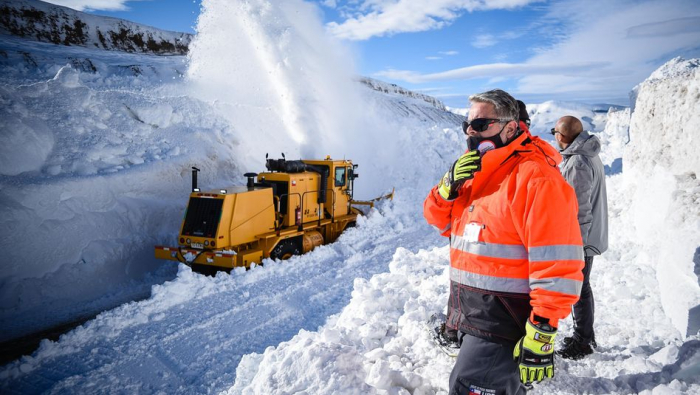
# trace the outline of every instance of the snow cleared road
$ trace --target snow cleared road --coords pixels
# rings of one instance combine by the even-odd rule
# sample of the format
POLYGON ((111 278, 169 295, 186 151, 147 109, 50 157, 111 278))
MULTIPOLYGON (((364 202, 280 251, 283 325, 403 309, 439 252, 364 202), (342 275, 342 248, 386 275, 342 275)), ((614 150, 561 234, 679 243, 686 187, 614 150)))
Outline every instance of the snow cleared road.
POLYGON ((413 252, 442 241, 422 220, 420 212, 405 200, 417 193, 406 190, 392 202, 387 202, 369 216, 358 221, 358 227, 348 231, 334 244, 320 247, 309 254, 282 262, 266 261, 265 267, 247 271, 240 269, 230 274, 220 273, 215 278, 198 275, 182 264, 176 280, 154 287, 150 300, 130 303, 103 314, 61 338, 57 343, 45 341, 35 355, 8 365, 1 373, 3 391, 15 393, 96 391, 109 393, 136 390, 171 393, 206 393, 225 389, 233 383, 236 367, 243 355, 264 350, 291 338, 301 329, 314 330, 325 322, 326 317, 338 313, 348 303, 355 278, 366 278, 386 270, 397 245, 409 246, 413 252))

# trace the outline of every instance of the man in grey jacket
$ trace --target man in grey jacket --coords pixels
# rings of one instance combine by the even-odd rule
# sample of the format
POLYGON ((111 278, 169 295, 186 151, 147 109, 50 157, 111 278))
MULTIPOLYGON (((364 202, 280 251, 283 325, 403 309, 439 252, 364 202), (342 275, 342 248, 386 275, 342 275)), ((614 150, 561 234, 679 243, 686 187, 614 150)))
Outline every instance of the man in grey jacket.
POLYGON ((572 116, 564 116, 558 120, 555 126, 551 131, 561 150, 563 161, 560 166, 563 175, 567 181, 575 190, 579 206, 578 219, 583 241, 585 256, 585 265, 583 270, 584 280, 579 301, 573 306, 574 328, 574 335, 564 339, 564 346, 557 353, 565 358, 580 359, 592 353, 596 345, 593 327, 594 319, 594 300, 590 283, 590 275, 594 256, 602 254, 608 248, 608 221, 606 189, 604 167, 599 156, 601 148, 599 138, 584 131, 580 120, 572 116))

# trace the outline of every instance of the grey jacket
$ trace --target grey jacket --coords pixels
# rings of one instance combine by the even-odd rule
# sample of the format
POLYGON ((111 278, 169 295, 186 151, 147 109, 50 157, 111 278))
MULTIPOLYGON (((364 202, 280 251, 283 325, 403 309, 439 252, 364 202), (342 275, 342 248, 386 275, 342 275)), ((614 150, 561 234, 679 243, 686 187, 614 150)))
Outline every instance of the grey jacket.
POLYGON ((567 181, 575 190, 579 207, 578 218, 586 256, 599 255, 608 249, 608 220, 607 199, 604 167, 598 154, 601 149, 600 141, 597 137, 584 131, 565 149, 560 151, 563 157, 563 161, 560 166, 563 175, 567 181))

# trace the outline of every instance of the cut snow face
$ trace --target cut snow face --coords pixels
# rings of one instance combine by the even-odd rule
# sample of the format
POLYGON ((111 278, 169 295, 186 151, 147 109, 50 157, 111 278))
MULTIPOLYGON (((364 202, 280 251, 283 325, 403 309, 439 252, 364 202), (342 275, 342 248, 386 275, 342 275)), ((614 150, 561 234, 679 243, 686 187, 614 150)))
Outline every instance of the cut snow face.
POLYGON ((631 209, 634 214, 634 226, 630 228, 639 240, 645 240, 644 249, 648 259, 658 265, 657 278, 659 282, 664 309, 682 335, 693 336, 700 330, 700 279, 694 259, 700 246, 700 183, 700 158, 698 154, 700 115, 697 110, 700 106, 700 60, 676 58, 661 67, 635 89, 636 95, 635 109, 632 114, 630 143, 625 149, 625 181, 636 198, 631 209))

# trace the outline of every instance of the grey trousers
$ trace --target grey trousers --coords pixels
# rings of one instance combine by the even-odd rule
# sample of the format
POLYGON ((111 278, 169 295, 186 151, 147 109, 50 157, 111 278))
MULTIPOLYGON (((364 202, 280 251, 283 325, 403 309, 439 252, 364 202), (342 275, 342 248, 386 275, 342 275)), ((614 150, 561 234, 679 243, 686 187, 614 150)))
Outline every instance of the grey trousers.
POLYGON ((590 283, 590 275, 592 268, 593 256, 585 256, 585 265, 582 271, 584 277, 579 301, 573 305, 574 338, 584 344, 590 344, 594 337, 594 299, 590 283))
POLYGON ((460 332, 462 343, 458 357, 450 376, 450 390, 449 395, 465 395, 473 393, 488 395, 517 395, 526 393, 526 389, 520 382, 518 366, 513 359, 513 349, 516 344, 498 344, 460 332))

